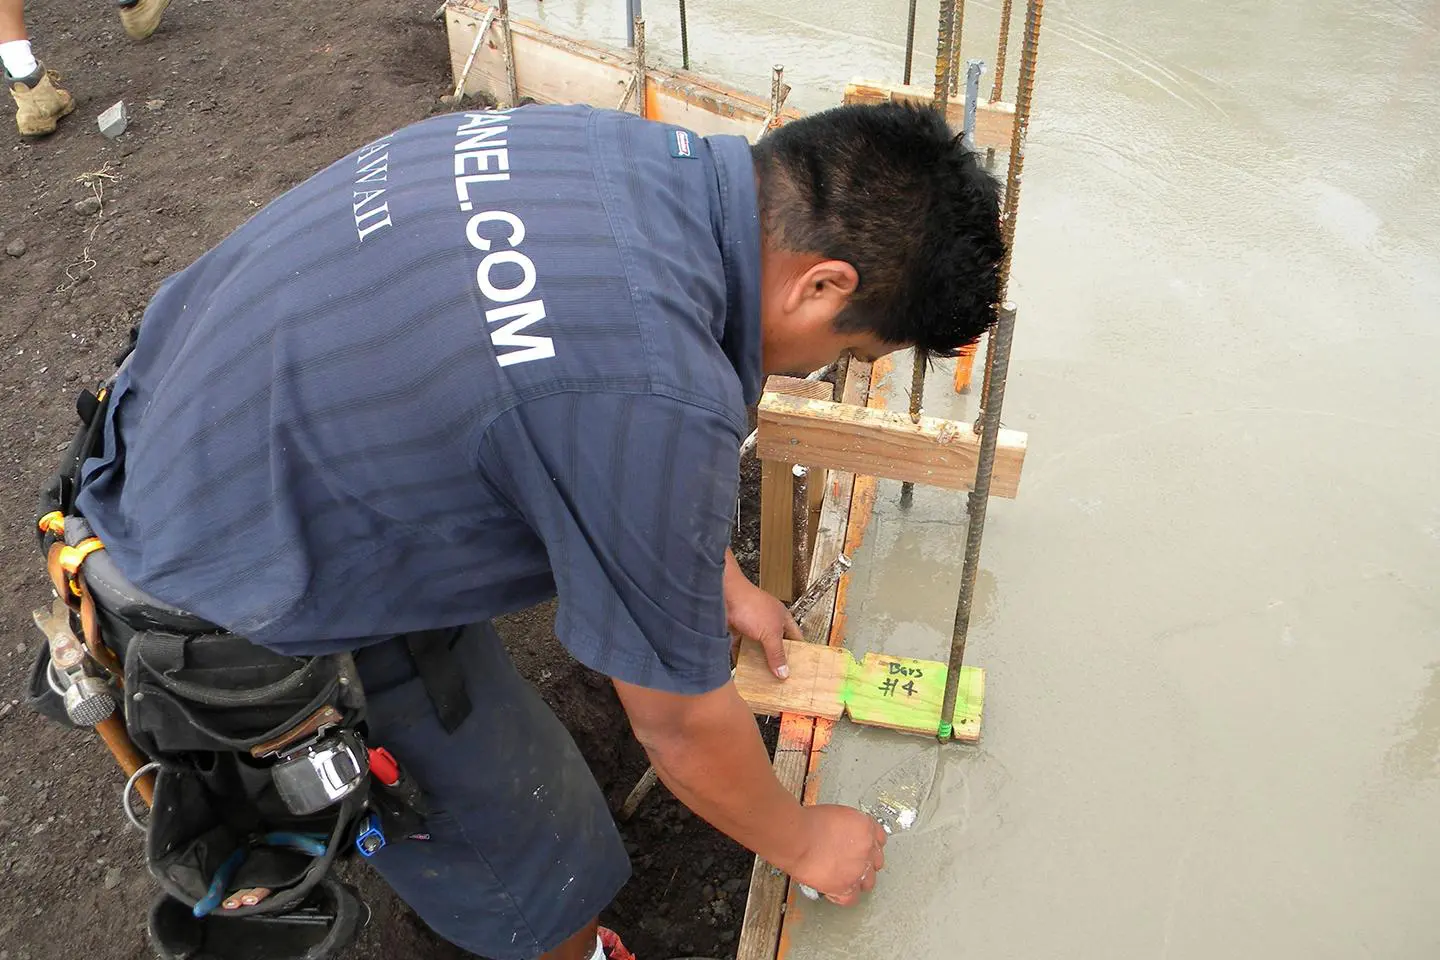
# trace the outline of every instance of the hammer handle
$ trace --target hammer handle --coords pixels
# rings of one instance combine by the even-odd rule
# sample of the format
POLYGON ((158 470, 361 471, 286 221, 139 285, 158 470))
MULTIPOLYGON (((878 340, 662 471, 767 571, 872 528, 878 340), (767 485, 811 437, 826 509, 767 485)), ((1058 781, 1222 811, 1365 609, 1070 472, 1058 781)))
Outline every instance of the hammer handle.
MULTIPOLYGON (((127 778, 132 775, 147 762, 147 758, 135 747, 117 714, 113 714, 95 726, 96 731, 111 752, 120 768, 127 778)), ((154 774, 146 774, 137 781, 135 788, 148 807, 153 804, 154 774)))

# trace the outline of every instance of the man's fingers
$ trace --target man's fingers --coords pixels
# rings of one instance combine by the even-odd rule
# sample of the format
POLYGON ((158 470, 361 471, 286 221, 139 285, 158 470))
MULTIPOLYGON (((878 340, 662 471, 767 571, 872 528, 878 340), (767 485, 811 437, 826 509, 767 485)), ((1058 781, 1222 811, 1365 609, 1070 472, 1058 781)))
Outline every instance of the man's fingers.
POLYGON ((764 649, 768 665, 775 676, 782 680, 788 679, 789 671, 786 659, 785 645, 782 638, 771 636, 760 640, 764 649))
POLYGON ((844 894, 826 894, 824 898, 837 905, 844 907, 852 906, 858 902, 860 894, 858 888, 856 888, 844 894))
POLYGON ((867 869, 860 879, 859 887, 862 892, 870 892, 874 887, 876 883, 876 869, 867 869))
POLYGON ((802 629, 795 619, 787 613, 784 630, 784 634, 787 639, 798 641, 803 641, 805 638, 802 629))
POLYGON ((883 869, 885 863, 884 844, 886 839, 882 836, 879 842, 874 849, 873 854, 873 864, 876 871, 883 869))

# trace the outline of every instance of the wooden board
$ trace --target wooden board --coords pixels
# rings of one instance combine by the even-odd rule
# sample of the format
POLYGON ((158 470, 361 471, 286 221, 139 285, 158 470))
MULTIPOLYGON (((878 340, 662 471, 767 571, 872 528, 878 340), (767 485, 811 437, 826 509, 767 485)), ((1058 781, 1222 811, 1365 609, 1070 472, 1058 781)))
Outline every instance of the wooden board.
POLYGON ((762 461, 761 466, 760 503, 760 553, 759 586, 787 604, 795 599, 793 584, 794 543, 793 524, 793 477, 790 465, 774 461, 762 461))
MULTIPOLYGON (((761 465, 760 511, 760 587, 788 604, 796 598, 794 583, 794 481, 790 465, 765 460, 761 465)), ((765 390, 780 395, 829 400, 834 387, 826 382, 789 377, 773 376, 766 381, 765 390)), ((814 483, 823 485, 823 470, 816 469, 814 483)))
MULTIPOLYGON (((917 424, 906 414, 862 408, 851 405, 765 393, 760 401, 757 452, 762 459, 832 468, 884 478, 968 491, 974 483, 980 440, 969 423, 922 416, 917 424)), ((1026 451, 1026 434, 1002 428, 999 435, 991 487, 992 496, 1015 498, 1026 451)))
MULTIPOLYGON (((781 937, 782 922, 790 889, 788 878, 757 856, 752 871, 752 880, 737 948, 737 960, 774 960, 781 937)), ((810 770, 818 760, 820 724, 828 730, 831 722, 794 714, 783 716, 773 767, 778 780, 798 797, 804 790, 805 802, 812 803, 810 770)), ((811 576, 817 576, 829 566, 848 541, 855 477, 849 473, 830 471, 826 472, 825 497, 811 555, 811 576)), ((811 609, 801 626, 806 637, 835 641, 834 618, 840 588, 838 584, 811 609)), ((868 398, 871 379, 871 366, 859 361, 852 361, 841 389, 843 401, 863 405, 868 398)))
MULTIPOLYGON (((754 711, 762 715, 799 714, 834 720, 845 714, 855 723, 933 736, 939 731, 948 667, 944 663, 870 652, 858 663, 846 649, 794 641, 785 642, 792 677, 780 682, 769 671, 761 645, 748 640, 742 644, 735 677, 736 688, 754 711)), ((953 735, 966 740, 979 739, 984 692, 983 673, 979 667, 963 667, 952 720, 953 735)))
MULTIPOLYGON (((1010 150, 1015 121, 1014 105, 1003 101, 982 101, 977 104, 976 117, 975 144, 978 149, 1010 150)), ((889 102, 908 102, 927 105, 933 103, 933 89, 927 86, 877 83, 855 80, 846 86, 843 102, 847 104, 871 104, 889 102)), ((947 104, 947 121, 957 132, 964 127, 964 97, 953 99, 947 104)))
MULTIPOLYGON (((735 960, 774 960, 789 880, 788 876, 760 857, 755 857, 746 907, 735 960)), ((812 741, 813 721, 806 717, 795 715, 783 717, 775 753, 773 767, 776 777, 787 790, 798 799, 802 794, 812 741)))
MULTIPOLYGON (((511 15, 510 21, 519 96, 546 103, 582 103, 617 109, 635 71, 631 53, 556 33, 541 24, 511 15)), ((646 117, 683 126, 701 135, 736 134, 756 139, 769 113, 769 98, 748 93, 686 71, 652 65, 648 71, 644 100, 646 117)), ((481 22, 490 5, 482 0, 449 0, 445 8, 453 78, 458 82, 481 22)), ((463 85, 464 93, 487 91, 504 96, 507 80, 498 24, 482 43, 463 85)), ((801 116, 797 110, 783 110, 782 122, 801 116)))

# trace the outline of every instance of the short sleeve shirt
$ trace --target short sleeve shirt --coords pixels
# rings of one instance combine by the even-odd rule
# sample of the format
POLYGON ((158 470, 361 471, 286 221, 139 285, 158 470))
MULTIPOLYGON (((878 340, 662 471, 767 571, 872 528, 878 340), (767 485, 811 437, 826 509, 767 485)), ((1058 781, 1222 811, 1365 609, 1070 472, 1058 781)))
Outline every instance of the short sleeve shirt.
POLYGON ((760 387, 759 230, 753 166, 743 137, 711 137, 624 114, 572 106, 528 106, 509 111, 440 115, 373 141, 280 197, 161 288, 145 313, 135 351, 115 384, 102 456, 86 462, 78 504, 121 570, 147 591, 278 651, 306 654, 352 649, 397 633, 477 622, 559 595, 557 634, 577 660, 618 679, 655 689, 694 694, 724 684, 730 670, 721 580, 738 485, 738 447, 760 387))

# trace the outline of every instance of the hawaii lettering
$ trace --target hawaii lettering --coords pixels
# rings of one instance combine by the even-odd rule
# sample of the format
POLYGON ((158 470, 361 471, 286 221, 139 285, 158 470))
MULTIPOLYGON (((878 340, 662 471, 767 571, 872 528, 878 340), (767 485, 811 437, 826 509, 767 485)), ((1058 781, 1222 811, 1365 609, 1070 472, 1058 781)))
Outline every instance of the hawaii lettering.
POLYGON ((357 173, 352 198, 352 213, 359 241, 363 243, 368 236, 392 224, 387 202, 381 199, 387 191, 384 187, 375 185, 386 183, 388 178, 389 144, 393 134, 388 134, 361 149, 356 160, 357 173))
POLYGON ((555 357, 552 338, 523 332, 546 317, 544 300, 530 297, 538 281, 535 264, 520 248, 527 234, 522 218, 504 210, 484 209, 474 213, 484 192, 483 184, 511 179, 507 135, 508 111, 466 114, 457 132, 453 166, 457 199, 461 212, 471 214, 464 227, 466 241, 483 256, 475 270, 475 282, 482 296, 495 305, 484 313, 487 327, 500 367, 555 357))

